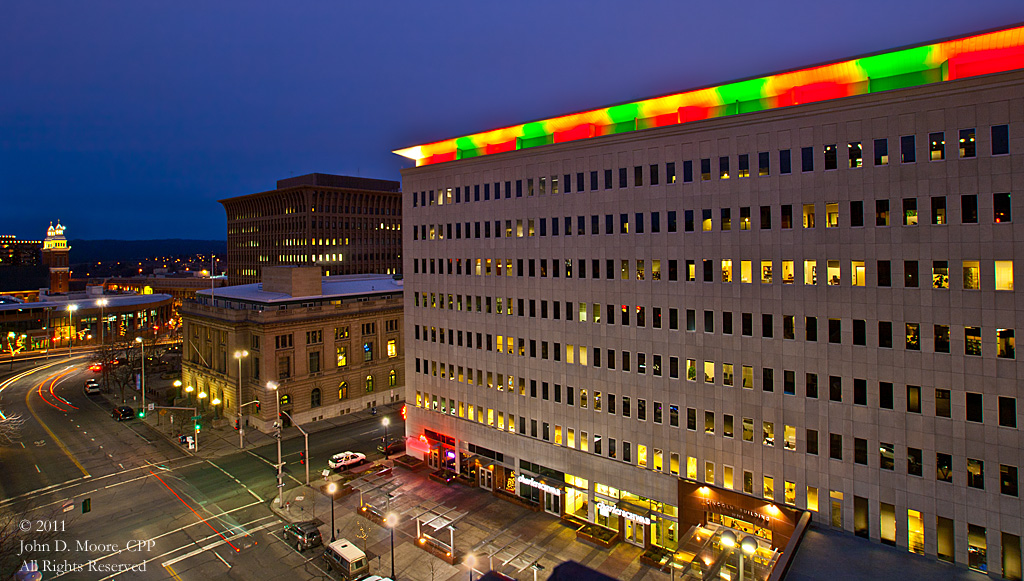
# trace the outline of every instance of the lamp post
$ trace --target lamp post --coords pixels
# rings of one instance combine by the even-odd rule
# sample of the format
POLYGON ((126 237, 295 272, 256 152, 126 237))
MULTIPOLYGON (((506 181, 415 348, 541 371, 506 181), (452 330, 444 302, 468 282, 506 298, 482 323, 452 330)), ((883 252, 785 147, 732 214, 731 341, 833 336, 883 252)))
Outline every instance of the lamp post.
POLYGON ((105 340, 105 326, 104 307, 108 304, 108 300, 106 298, 97 300, 97 304, 100 308, 101 312, 100 322, 101 348, 101 353, 105 340))
POLYGON ((234 352, 234 356, 238 363, 238 391, 236 395, 237 403, 237 417, 236 421, 238 426, 239 436, 239 445, 240 449, 244 449, 244 427, 241 422, 242 384, 242 359, 248 357, 249 353, 247 350, 238 350, 234 352))
POLYGON ((215 397, 211 400, 211 405, 214 406, 214 417, 216 418, 220 417, 217 406, 219 406, 222 402, 219 398, 215 397))
MULTIPOLYGON (((397 515, 389 512, 385 517, 385 521, 390 531, 390 540, 391 562, 391 573, 390 578, 395 580, 395 570, 394 547, 394 528, 397 523, 397 515)), ((389 502, 390 500, 390 494, 389 496, 389 502)))
POLYGON ((388 434, 389 418, 385 417, 381 420, 385 430, 384 439, 384 448, 385 460, 389 459, 388 451, 389 447, 388 434))
POLYGON ((188 384, 185 388, 185 392, 189 395, 188 396, 189 403, 192 403, 192 398, 193 400, 192 394, 194 390, 193 386, 189 385, 188 384))
POLYGON ((470 554, 465 557, 465 562, 469 569, 469 581, 473 581, 473 573, 476 560, 474 554, 470 554))
POLYGON ((331 541, 332 543, 336 540, 335 535, 335 529, 334 506, 335 492, 337 488, 336 483, 332 482, 328 484, 327 489, 330 496, 331 510, 331 541))
POLYGON ((71 330, 69 332, 69 358, 72 353, 72 346, 74 334, 74 314, 78 308, 78 304, 70 304, 66 307, 69 312, 70 326, 71 330))
MULTIPOLYGON (((281 452, 281 424, 280 401, 279 395, 277 392, 279 386, 276 382, 271 381, 266 384, 268 389, 274 391, 274 395, 276 412, 274 425, 276 429, 277 449, 277 483, 279 492, 278 499, 278 503, 279 507, 283 505, 282 457, 281 452)), ((333 530, 333 493, 332 496, 332 542, 334 533, 333 530)))
MULTIPOLYGON (((207 397, 207 393, 204 391, 200 391, 197 396, 197 397, 199 401, 196 406, 201 408, 199 409, 202 409, 201 405, 203 401, 207 397)), ((197 415, 202 415, 198 413, 197 413, 197 415)))
MULTIPOLYGON (((135 341, 140 344, 141 352, 141 359, 140 363, 141 369, 141 381, 142 403, 142 409, 145 410, 146 405, 145 400, 146 391, 145 380, 145 366, 144 343, 144 339, 140 336, 136 337, 135 341)), ((144 411, 143 412, 143 418, 144 416, 144 411)))

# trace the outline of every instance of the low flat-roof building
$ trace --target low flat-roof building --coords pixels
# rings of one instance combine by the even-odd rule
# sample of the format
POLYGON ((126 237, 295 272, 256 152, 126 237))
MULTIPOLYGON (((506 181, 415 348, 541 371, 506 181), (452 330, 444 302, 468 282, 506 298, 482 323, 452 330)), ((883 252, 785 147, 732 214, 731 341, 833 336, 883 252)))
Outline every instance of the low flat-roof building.
POLYGON ((276 413, 268 382, 277 383, 281 410, 298 423, 306 423, 404 399, 402 280, 390 275, 352 275, 321 277, 320 267, 271 267, 263 270, 263 282, 198 292, 196 301, 186 301, 181 308, 184 344, 182 371, 182 383, 208 395, 207 401, 222 400, 224 416, 269 433, 276 413), (241 398, 237 396, 241 373, 241 398))

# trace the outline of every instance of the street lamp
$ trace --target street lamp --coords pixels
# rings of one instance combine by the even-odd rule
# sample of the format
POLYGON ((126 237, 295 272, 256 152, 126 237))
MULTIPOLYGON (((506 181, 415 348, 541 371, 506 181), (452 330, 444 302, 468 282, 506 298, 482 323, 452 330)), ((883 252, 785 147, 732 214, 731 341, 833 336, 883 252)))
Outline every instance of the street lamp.
POLYGON ((236 395, 237 403, 237 417, 236 421, 239 433, 239 445, 240 449, 244 449, 244 428, 241 422, 242 385, 242 359, 249 356, 249 352, 246 350, 238 350, 234 352, 234 356, 238 363, 238 390, 236 395))
POLYGON ((391 556, 391 579, 395 579, 395 570, 394 547, 394 529, 397 524, 398 516, 393 513, 388 513, 385 518, 385 522, 390 530, 391 556))
POLYGON ((192 394, 194 390, 193 386, 189 385, 185 386, 185 391, 188 395, 188 399, 190 404, 192 401, 192 394))
POLYGON ((469 581, 473 581, 473 573, 476 562, 476 557, 472 554, 468 554, 465 559, 465 562, 469 569, 469 581))
POLYGON ((71 356, 72 350, 72 346, 74 334, 74 314, 78 308, 78 304, 70 304, 66 307, 69 312, 70 324, 71 329, 69 333, 69 357, 71 356))
POLYGON ((200 406, 207 396, 207 393, 204 391, 200 391, 197 396, 199 403, 200 406))
POLYGON ((389 443, 388 438, 388 434, 389 418, 385 417, 381 420, 385 430, 384 439, 384 448, 385 460, 389 459, 388 451, 389 443))
MULTIPOLYGON (((180 390, 182 383, 181 380, 175 380, 172 385, 177 389, 180 390)), ((180 391, 179 392, 179 397, 180 395, 180 391)))
POLYGON ((336 483, 332 482, 327 485, 327 490, 330 496, 331 510, 331 540, 332 544, 335 540, 335 529, 334 525, 335 521, 334 514, 334 497, 337 487, 336 483))
POLYGON ((136 337, 135 341, 140 344, 141 352, 141 381, 142 403, 142 409, 143 411, 141 417, 144 417, 146 404, 145 401, 146 390, 145 381, 145 366, 144 343, 144 339, 140 336, 136 337))
POLYGON ((211 405, 214 406, 214 416, 215 418, 220 417, 217 406, 218 406, 222 403, 220 399, 221 398, 214 397, 211 401, 211 405))
POLYGON ((97 300, 97 304, 100 308, 101 312, 100 322, 101 340, 101 351, 102 353, 102 348, 105 342, 105 328, 104 307, 108 304, 108 300, 106 298, 97 300))
MULTIPOLYGON (((267 389, 274 391, 275 408, 276 407, 274 427, 276 428, 277 450, 277 483, 279 492, 278 499, 278 504, 280 508, 283 504, 282 458, 281 449, 281 432, 282 428, 281 423, 280 402, 278 390, 279 385, 272 381, 267 382, 267 389)), ((333 517, 332 519, 332 538, 333 536, 333 517)), ((333 510, 333 494, 332 496, 332 512, 333 510)))

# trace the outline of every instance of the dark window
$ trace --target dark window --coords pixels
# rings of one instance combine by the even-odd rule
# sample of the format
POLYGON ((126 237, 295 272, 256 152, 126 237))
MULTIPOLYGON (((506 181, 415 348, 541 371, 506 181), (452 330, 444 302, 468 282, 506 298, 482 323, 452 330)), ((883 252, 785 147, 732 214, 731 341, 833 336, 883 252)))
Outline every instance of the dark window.
POLYGON ((738 156, 738 177, 743 178, 749 177, 749 157, 746 153, 738 156))
POLYGON ((934 325, 934 351, 937 353, 950 353, 950 333, 948 325, 934 325))
MULTIPOLYGON (((579 171, 576 175, 576 192, 582 192, 585 190, 585 186, 584 173, 579 171)), ((566 192, 569 193, 568 184, 567 180, 566 192)), ((596 171, 594 176, 596 180, 596 171)))
POLYGON ((829 343, 840 344, 841 342, 842 331, 841 326, 841 319, 830 318, 828 321, 829 329, 829 343))
POLYGON ((694 231, 694 210, 684 210, 684 231, 689 232, 694 231))
POLYGON ((919 286, 918 271, 918 261, 904 261, 905 287, 910 288, 915 288, 919 286))
POLYGON ((673 233, 677 232, 677 216, 676 211, 667 211, 667 228, 669 233, 673 233))
POLYGON ((626 188, 628 184, 628 174, 626 168, 619 168, 618 173, 618 188, 626 188))
POLYGON ((651 212, 651 233, 660 233, 661 229, 660 228, 660 212, 651 212))
POLYGON ((811 172, 814 168, 814 164, 813 147, 803 147, 801 150, 801 168, 802 172, 811 172))
POLYGON ((966 195, 961 195, 961 219, 962 223, 978 223, 978 216, 977 195, 971 194, 966 195))
POLYGON ((879 166, 888 165, 888 144, 887 139, 883 138, 874 140, 874 165, 879 166))
POLYGON ((854 438, 855 450, 854 462, 857 464, 866 465, 867 463, 867 440, 860 438, 854 438))
POLYGON ((731 208, 721 208, 721 213, 720 229, 723 231, 727 231, 731 230, 731 208))
POLYGON ((864 379, 860 379, 854 378, 854 404, 865 406, 867 405, 867 381, 864 379))
POLYGON ((766 176, 770 175, 770 159, 769 152, 758 152, 758 176, 766 176))
POLYGON ((842 435, 838 434, 830 434, 830 458, 833 459, 842 460, 843 456, 842 443, 842 435))
POLYGON ((942 417, 951 418, 951 392, 947 389, 935 389, 935 415, 938 417, 942 417))
POLYGON ((851 227, 863 227, 864 223, 863 206, 863 201, 851 201, 850 203, 851 227))
POLYGON ((1009 153, 1009 144, 1008 125, 997 125, 991 127, 992 147, 992 155, 1004 155, 1009 153))
POLYGON ((938 481, 951 482, 953 481, 952 474, 952 457, 950 454, 938 453, 936 455, 936 477, 938 481))
POLYGON ((908 459, 907 470, 909 475, 918 476, 923 476, 923 453, 921 449, 908 447, 908 451, 907 455, 908 459))
MULTIPOLYGON (((598 171, 590 171, 590 191, 594 191, 598 190, 598 171)), ((582 188, 579 189, 582 190, 582 188)))
POLYGON ((879 382, 879 407, 883 409, 894 409, 894 393, 893 384, 890 382, 879 382))
POLYGON ((1012 397, 1004 397, 1000 396, 998 399, 999 413, 999 425, 1005 427, 1016 428, 1017 426, 1016 409, 1016 398, 1012 397))
POLYGON ((675 162, 666 162, 666 183, 670 184, 676 182, 676 177, 675 162))
POLYGON ((613 186, 612 181, 612 175, 613 173, 611 169, 605 169, 603 173, 604 185, 604 189, 612 189, 613 186))
POLYGON ((891 263, 887 260, 878 260, 877 265, 878 276, 877 285, 880 287, 891 287, 891 263))
POLYGON ((728 179, 731 177, 730 170, 730 162, 729 157, 725 156, 719 157, 719 169, 720 179, 728 179))
POLYGON ((773 338, 773 316, 770 314, 762 314, 762 338, 773 338))
POLYGON ((866 345, 866 320, 859 320, 855 319, 853 322, 853 345, 864 346, 866 345))
POLYGON ((700 163, 701 177, 702 181, 706 181, 711 179, 711 162, 710 158, 700 159, 700 163))
POLYGON ((936 196, 931 198, 931 224, 936 225, 943 225, 947 223, 946 210, 946 200, 945 196, 936 196))
POLYGON ((837 148, 836 144, 825 145, 824 152, 824 170, 832 170, 837 169, 838 165, 837 156, 837 148))
POLYGON ((911 135, 909 136, 903 136, 900 138, 901 154, 901 163, 912 163, 916 162, 916 141, 915 136, 911 135))
POLYGON ((795 372, 791 370, 784 370, 784 393, 788 395, 795 395, 795 372))
POLYGON ((1011 195, 1008 193, 998 193, 993 194, 994 216, 994 223, 1000 223, 1011 222, 1011 195))
POLYGON ((761 225, 761 229, 771 229, 772 225, 771 214, 771 206, 760 206, 761 225))
POLYGON ((878 325, 879 333, 879 348, 892 348, 892 322, 888 321, 879 321, 878 325))
POLYGON ((795 340, 795 316, 791 315, 783 315, 783 339, 795 340))
POLYGON ((752 313, 742 313, 741 318, 741 334, 744 336, 752 336, 752 313))
POLYGON ((805 324, 805 335, 806 341, 817 342, 817 317, 806 317, 805 324))
POLYGON ((763 391, 768 392, 774 392, 774 370, 770 368, 764 368, 762 371, 762 383, 763 391))
POLYGON ((805 382, 805 389, 806 397, 816 399, 818 398, 818 376, 814 373, 806 373, 805 382))
POLYGON ((965 415, 967 421, 981 423, 983 422, 983 394, 967 392, 966 395, 966 406, 965 415))
POLYGON ((1018 497, 1018 470, 1016 466, 1004 465, 1000 465, 1000 490, 1001 494, 1018 497))
POLYGON ((780 151, 780 174, 791 174, 791 150, 786 149, 780 151))
POLYGON ((693 166, 691 160, 687 160, 683 162, 683 182, 688 183, 693 181, 693 166))
POLYGON ((781 229, 791 229, 793 226, 792 209, 792 205, 781 205, 781 229))
MULTIPOLYGON (((634 186, 639 187, 643 186, 643 166, 634 166, 634 186)), ((658 166, 652 166, 655 168, 658 166)), ((657 185, 652 183, 651 185, 657 185)))
POLYGON ((842 402, 842 378, 838 376, 829 376, 829 401, 842 402))
POLYGON ((714 282, 713 267, 713 261, 709 259, 703 259, 703 282, 714 282))
POLYGON ((818 430, 807 429, 806 431, 807 453, 814 455, 818 455, 818 430))
POLYGON ((876 226, 889 226, 889 200, 876 200, 876 226))

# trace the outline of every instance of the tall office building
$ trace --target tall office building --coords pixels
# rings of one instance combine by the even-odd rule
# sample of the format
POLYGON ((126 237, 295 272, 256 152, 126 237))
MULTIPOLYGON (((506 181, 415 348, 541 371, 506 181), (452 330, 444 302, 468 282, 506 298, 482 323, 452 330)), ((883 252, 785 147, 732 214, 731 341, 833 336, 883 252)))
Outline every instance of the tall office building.
POLYGON ((800 516, 907 550, 1020 579, 1022 518, 1018 473, 1024 463, 1014 334, 1024 303, 1013 282, 1017 249, 1024 239, 1015 191, 1024 175, 1024 28, 1018 27, 923 45, 498 129, 395 151, 418 162, 403 172, 405 235, 408 430, 432 465, 475 474, 481 485, 542 505, 548 512, 612 528, 625 541, 674 551, 693 541, 686 533, 694 525, 727 525, 784 552, 800 516))
POLYGON ((399 182, 375 179, 315 173, 277 181, 275 190, 220 200, 226 210, 228 243, 227 270, 229 286, 260 282, 262 268, 268 266, 320 266, 323 276, 346 274, 395 274, 401 272, 401 191, 399 182))

